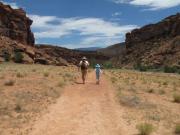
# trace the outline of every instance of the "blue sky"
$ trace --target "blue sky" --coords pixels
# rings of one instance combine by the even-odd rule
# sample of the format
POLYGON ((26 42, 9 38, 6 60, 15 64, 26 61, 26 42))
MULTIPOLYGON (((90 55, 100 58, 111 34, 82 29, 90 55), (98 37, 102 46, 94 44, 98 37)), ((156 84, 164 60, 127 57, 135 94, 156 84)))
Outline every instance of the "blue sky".
POLYGON ((9 4, 14 8, 22 7, 26 11, 28 16, 33 20, 32 30, 35 35, 36 43, 49 44, 63 46, 68 48, 91 47, 105 47, 117 43, 123 42, 125 39, 125 34, 133 29, 138 28, 151 23, 155 23, 168 16, 180 12, 180 0, 3 0, 4 3, 9 4))

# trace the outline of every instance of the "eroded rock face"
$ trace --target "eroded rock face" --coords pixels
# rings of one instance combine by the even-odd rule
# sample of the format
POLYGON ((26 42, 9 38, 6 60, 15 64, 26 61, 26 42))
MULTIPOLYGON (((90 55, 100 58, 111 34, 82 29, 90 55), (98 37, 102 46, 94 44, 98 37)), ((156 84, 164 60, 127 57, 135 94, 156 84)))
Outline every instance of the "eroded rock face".
POLYGON ((122 59, 121 58, 121 62, 122 66, 132 67, 134 65, 138 63, 141 63, 142 65, 151 66, 161 67, 166 65, 169 66, 179 66, 180 68, 180 13, 177 14, 169 17, 168 17, 156 24, 153 24, 142 27, 143 28, 133 30, 131 33, 127 33, 126 38, 126 43, 125 41, 126 47, 126 53, 122 59))
POLYGON ((20 63, 32 64, 34 63, 35 55, 35 49, 34 47, 25 45, 18 42, 7 37, 1 36, 0 37, 0 61, 7 61, 5 60, 7 57, 8 61, 14 61, 15 54, 19 52, 20 53, 23 55, 22 62, 20 63))
POLYGON ((17 41, 18 41, 23 44, 26 44, 32 46, 34 45, 34 36, 32 32, 31 31, 30 27, 32 23, 32 19, 31 21, 26 15, 25 11, 22 9, 12 9, 11 7, 0 2, 0 34, 1 36, 5 36, 17 41))
POLYGON ((177 36, 180 35, 180 13, 177 14, 166 18, 160 22, 156 24, 152 24, 145 26, 140 29, 136 29, 131 32, 126 34, 126 47, 128 48, 134 46, 135 46, 139 43, 152 40, 156 40, 164 38, 172 38, 177 36))

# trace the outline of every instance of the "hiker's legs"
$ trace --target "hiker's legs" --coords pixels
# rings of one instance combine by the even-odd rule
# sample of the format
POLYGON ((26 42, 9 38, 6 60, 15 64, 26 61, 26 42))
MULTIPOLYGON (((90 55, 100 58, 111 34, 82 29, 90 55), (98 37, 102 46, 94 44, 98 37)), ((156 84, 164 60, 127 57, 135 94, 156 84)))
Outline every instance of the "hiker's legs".
POLYGON ((85 85, 86 76, 87 74, 87 70, 82 70, 82 80, 85 85))
POLYGON ((96 72, 96 84, 99 84, 100 74, 99 72, 96 72))

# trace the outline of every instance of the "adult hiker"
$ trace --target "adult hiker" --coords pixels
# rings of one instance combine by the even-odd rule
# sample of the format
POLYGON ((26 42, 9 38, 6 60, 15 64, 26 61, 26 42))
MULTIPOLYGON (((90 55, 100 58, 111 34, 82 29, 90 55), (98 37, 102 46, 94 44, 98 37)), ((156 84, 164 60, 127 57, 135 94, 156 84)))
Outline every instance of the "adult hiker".
POLYGON ((100 82, 100 74, 102 73, 101 66, 98 64, 97 63, 95 67, 96 79, 96 84, 99 84, 100 82))
POLYGON ((82 78, 83 84, 85 84, 87 74, 89 65, 89 62, 88 62, 86 57, 83 57, 79 64, 80 70, 81 68, 82 78))

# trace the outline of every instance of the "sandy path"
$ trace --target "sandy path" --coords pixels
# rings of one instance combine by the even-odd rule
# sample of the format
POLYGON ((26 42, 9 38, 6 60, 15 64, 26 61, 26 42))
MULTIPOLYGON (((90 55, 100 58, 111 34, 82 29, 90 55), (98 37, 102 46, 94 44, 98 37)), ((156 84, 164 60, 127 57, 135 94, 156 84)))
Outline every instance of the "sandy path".
POLYGON ((88 80, 85 85, 79 84, 74 84, 76 85, 66 87, 61 97, 58 99, 57 103, 48 108, 48 112, 37 121, 34 126, 30 135, 120 135, 126 132, 122 124, 121 113, 118 103, 116 103, 114 96, 115 96, 114 91, 110 83, 103 77, 102 81, 100 85, 96 85, 94 81, 94 73, 90 73, 88 76, 88 80))

